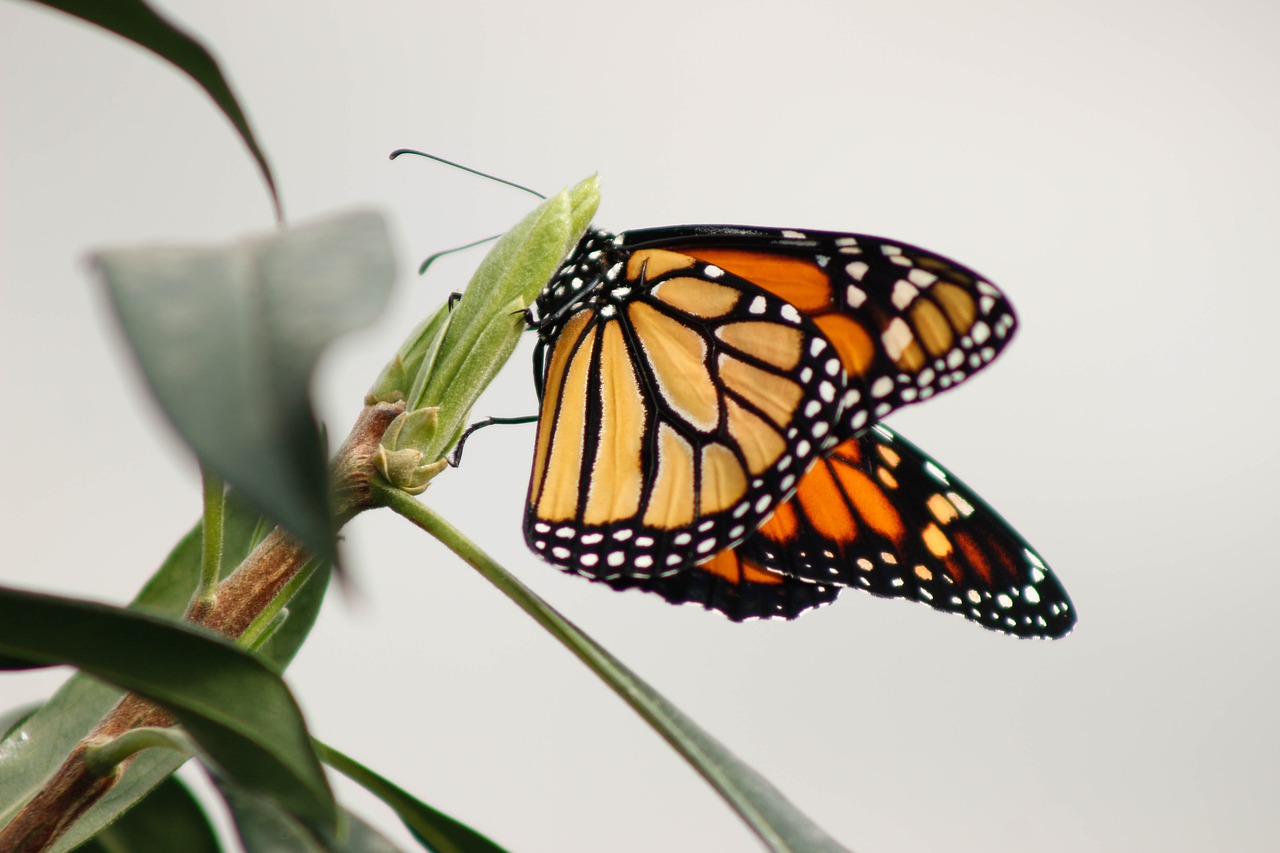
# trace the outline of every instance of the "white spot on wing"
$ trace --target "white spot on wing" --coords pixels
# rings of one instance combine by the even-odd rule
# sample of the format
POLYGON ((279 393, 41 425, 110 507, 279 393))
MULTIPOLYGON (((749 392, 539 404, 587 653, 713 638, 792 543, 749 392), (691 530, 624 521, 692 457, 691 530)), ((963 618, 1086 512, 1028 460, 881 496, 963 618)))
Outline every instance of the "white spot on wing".
POLYGON ((937 281, 938 277, 924 269, 917 268, 913 268, 908 274, 907 278, 914 284, 923 287, 927 287, 937 281))
POLYGON ((900 279, 895 285, 891 298, 893 303, 899 310, 903 310, 915 300, 919 294, 919 290, 908 281, 904 279, 900 279))
POLYGON ((895 317, 887 326, 881 336, 886 352, 892 360, 896 361, 909 345, 914 342, 914 336, 909 325, 900 317, 895 317))

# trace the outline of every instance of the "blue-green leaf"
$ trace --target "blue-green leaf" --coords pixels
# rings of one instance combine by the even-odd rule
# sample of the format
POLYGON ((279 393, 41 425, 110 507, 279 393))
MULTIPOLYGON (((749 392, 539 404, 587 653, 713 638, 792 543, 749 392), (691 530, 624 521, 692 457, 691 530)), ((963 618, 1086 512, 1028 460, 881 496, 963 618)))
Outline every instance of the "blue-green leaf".
POLYGON ((102 251, 93 260, 105 279, 122 328, 161 407, 204 464, 232 485, 243 498, 286 527, 317 556, 334 563, 336 555, 327 488, 325 451, 311 408, 308 385, 312 370, 323 349, 339 335, 371 322, 381 310, 395 275, 388 230, 381 217, 364 211, 223 247, 156 247, 102 251))

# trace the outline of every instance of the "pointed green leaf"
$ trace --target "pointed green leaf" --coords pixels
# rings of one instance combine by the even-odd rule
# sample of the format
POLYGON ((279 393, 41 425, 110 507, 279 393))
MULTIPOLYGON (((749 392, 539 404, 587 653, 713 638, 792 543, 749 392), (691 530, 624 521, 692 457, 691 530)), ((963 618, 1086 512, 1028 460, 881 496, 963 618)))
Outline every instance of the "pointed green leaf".
POLYGON ((171 711, 210 758, 247 788, 276 797, 287 808, 318 824, 334 820, 335 804, 312 748, 300 712, 286 686, 265 664, 222 637, 197 628, 129 610, 70 599, 0 588, 0 652, 43 662, 72 664, 102 679, 151 699, 171 711))
POLYGON ((283 220, 282 207, 274 180, 264 153, 259 147, 245 115, 214 58, 202 44, 166 20, 142 0, 33 0, 102 27, 136 43, 166 60, 185 73, 204 89, 232 123, 251 153, 267 185, 278 220, 283 220))
POLYGON ((366 823, 346 810, 342 810, 337 832, 320 829, 301 821, 274 803, 252 795, 236 784, 214 774, 213 781, 229 807, 240 839, 246 853, 401 853, 397 847, 366 823))
POLYGON ((423 452, 422 462, 428 465, 442 458, 460 437, 478 397, 509 358, 525 328, 524 313, 583 234, 599 202, 599 179, 594 175, 546 200, 505 234, 482 261, 451 315, 437 354, 421 368, 406 396, 408 411, 440 406, 439 425, 427 440, 411 440, 398 446, 386 446, 389 451, 409 448, 423 452))
POLYGON ((255 651, 255 655, 269 665, 276 673, 283 673, 309 634, 319 614, 329 582, 331 571, 328 565, 321 565, 313 574, 301 581, 300 586, 287 603, 287 613, 283 622, 267 640, 255 651))
POLYGON ((221 846, 205 812, 186 786, 174 776, 163 782, 140 803, 80 848, 85 853, 155 853, 159 851, 180 851, 184 853, 221 853, 221 846))
POLYGON ((220 248, 160 247, 102 251, 93 260, 105 279, 122 328, 162 409, 205 465, 231 484, 248 501, 287 528, 321 558, 334 562, 336 553, 327 495, 325 451, 312 412, 308 386, 312 370, 323 349, 338 336, 373 321, 383 306, 394 277, 394 263, 388 233, 380 215, 355 213, 220 248))
POLYGON ((502 848, 478 832, 418 800, 394 784, 340 752, 318 741, 313 741, 318 755, 323 762, 359 784, 391 807, 425 848, 436 853, 506 853, 502 848))

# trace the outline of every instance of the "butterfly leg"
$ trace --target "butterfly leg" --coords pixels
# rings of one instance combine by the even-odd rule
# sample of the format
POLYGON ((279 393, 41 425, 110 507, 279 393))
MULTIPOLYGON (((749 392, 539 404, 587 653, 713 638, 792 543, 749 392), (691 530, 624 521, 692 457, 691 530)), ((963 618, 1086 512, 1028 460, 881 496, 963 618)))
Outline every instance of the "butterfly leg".
POLYGON ((459 467, 462 455, 464 444, 471 434, 482 428, 499 424, 507 425, 533 423, 539 419, 537 415, 524 416, 505 418, 490 417, 470 425, 461 436, 453 452, 448 458, 448 464, 455 468, 459 467))

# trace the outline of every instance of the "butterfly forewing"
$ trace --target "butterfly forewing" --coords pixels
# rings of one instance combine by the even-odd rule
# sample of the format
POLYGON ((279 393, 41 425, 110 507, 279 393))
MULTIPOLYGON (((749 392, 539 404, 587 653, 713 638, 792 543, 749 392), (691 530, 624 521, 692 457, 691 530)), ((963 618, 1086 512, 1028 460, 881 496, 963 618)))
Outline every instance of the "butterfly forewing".
POLYGON ((665 250, 599 254, 594 279, 591 265, 580 260, 570 264, 539 300, 543 339, 550 348, 525 528, 530 547, 558 566, 600 579, 661 577, 706 560, 745 539, 793 491, 806 469, 833 443, 845 377, 839 356, 813 323, 785 301, 713 265, 665 250))
POLYGON ((912 598, 940 610, 958 613, 989 628, 1025 637, 1061 637, 1075 625, 1075 612, 1065 592, 1042 558, 1000 517, 969 488, 901 436, 879 424, 840 444, 807 474, 794 497, 737 550, 743 558, 777 572, 821 584, 862 588, 879 596, 912 598))
POLYGON ((850 435, 904 405, 925 399, 960 382, 993 360, 1012 335, 1016 322, 1011 306, 997 289, 969 268, 936 254, 904 243, 866 235, 726 226, 683 226, 625 232, 622 237, 625 247, 662 247, 689 255, 732 272, 777 295, 811 317, 836 348, 851 379, 842 434, 850 435))

